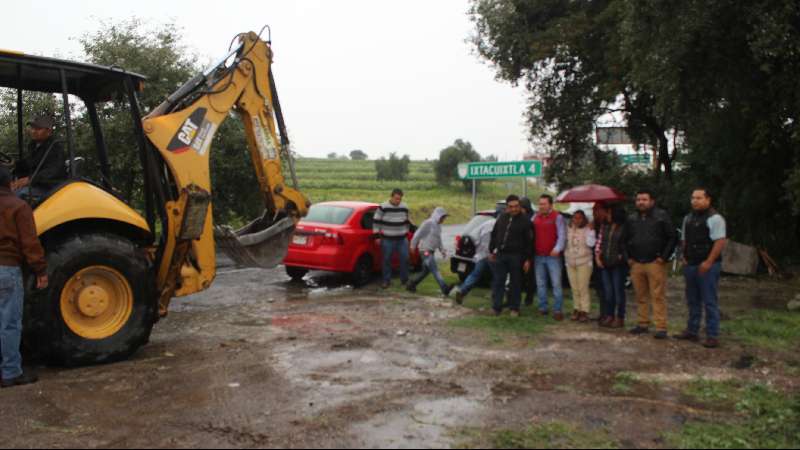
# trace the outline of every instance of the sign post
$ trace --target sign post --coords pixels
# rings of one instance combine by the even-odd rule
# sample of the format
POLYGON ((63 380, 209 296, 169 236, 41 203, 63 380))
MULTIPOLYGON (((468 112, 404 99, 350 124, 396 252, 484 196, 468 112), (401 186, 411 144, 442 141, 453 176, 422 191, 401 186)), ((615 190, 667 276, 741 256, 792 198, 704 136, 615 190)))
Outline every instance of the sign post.
POLYGON ((491 162, 463 163, 458 166, 459 177, 463 180, 472 180, 473 184, 473 214, 477 214, 477 180, 501 179, 516 178, 523 178, 524 182, 523 190, 526 197, 528 188, 527 179, 532 178, 541 177, 543 172, 543 165, 542 161, 536 160, 526 160, 528 161, 505 162, 491 162))

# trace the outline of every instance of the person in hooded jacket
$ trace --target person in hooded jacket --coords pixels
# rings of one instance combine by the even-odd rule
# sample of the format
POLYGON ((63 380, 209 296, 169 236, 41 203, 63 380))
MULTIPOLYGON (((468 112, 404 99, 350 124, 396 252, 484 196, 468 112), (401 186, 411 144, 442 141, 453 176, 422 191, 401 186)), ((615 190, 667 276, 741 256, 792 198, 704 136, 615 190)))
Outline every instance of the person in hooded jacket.
POLYGON ((439 285, 443 295, 447 298, 454 287, 447 285, 440 273, 438 267, 435 254, 438 250, 444 258, 447 258, 447 253, 443 245, 442 232, 442 225, 448 216, 445 208, 437 207, 433 213, 431 218, 422 223, 412 239, 411 246, 411 250, 418 249, 422 258, 422 272, 410 280, 407 286, 407 290, 411 292, 416 292, 417 287, 428 275, 432 274, 439 285))

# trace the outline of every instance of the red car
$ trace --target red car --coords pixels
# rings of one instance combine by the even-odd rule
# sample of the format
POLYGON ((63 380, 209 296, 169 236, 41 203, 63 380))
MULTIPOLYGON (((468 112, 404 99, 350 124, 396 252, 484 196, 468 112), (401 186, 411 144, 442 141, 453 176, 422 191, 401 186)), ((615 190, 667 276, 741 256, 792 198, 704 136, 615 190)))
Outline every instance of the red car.
MULTIPOLYGON (((379 204, 360 202, 328 202, 312 205, 308 214, 299 224, 290 243, 289 250, 284 262, 287 273, 293 280, 299 281, 311 270, 347 273, 352 274, 353 284, 358 287, 366 285, 372 278, 374 274, 382 270, 382 261, 381 240, 373 238, 373 219, 379 204)), ((419 254, 412 254, 409 263, 411 267, 419 266, 419 254)), ((395 259, 393 266, 398 267, 399 262, 395 259)))

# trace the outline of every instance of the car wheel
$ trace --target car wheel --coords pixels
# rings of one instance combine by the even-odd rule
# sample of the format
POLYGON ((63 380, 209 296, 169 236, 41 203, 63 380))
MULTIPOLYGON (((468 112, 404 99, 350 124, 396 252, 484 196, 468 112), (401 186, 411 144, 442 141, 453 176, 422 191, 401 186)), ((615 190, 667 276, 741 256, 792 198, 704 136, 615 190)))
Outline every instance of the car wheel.
POLYGON ((302 281, 305 276, 309 273, 310 270, 296 267, 291 267, 287 266, 286 271, 287 275, 291 278, 293 282, 298 282, 302 281))
POLYGON ((374 274, 373 271, 373 259, 368 255, 363 255, 356 264, 352 276, 353 285, 357 288, 363 287, 371 281, 374 274))

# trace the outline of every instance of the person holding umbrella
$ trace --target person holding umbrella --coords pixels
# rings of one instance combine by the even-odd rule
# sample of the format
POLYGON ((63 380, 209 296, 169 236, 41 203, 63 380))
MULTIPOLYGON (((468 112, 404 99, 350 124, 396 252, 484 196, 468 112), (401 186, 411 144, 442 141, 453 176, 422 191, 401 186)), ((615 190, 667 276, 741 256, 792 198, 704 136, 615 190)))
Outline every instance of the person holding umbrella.
MULTIPOLYGON (((626 201, 626 196, 615 188, 594 184, 590 184, 573 188, 562 193, 556 200, 560 203, 594 203, 593 213, 594 219, 594 231, 596 235, 595 256, 600 256, 604 237, 602 233, 603 226, 612 222, 612 209, 610 205, 626 201)), ((600 300, 600 311, 599 322, 600 326, 611 326, 614 321, 614 314, 606 301, 603 280, 604 269, 596 264, 591 278, 597 287, 597 293, 600 300)))
POLYGON ((605 306, 604 315, 608 318, 600 325, 611 328, 620 329, 625 327, 626 309, 626 301, 625 284, 628 271, 626 255, 625 238, 625 227, 627 219, 625 210, 619 206, 612 210, 611 220, 604 224, 601 231, 602 238, 596 258, 596 263, 602 270, 605 306))
POLYGON ((575 307, 571 320, 583 323, 589 322, 589 315, 591 308, 590 284, 593 267, 593 259, 596 236, 588 221, 585 211, 580 210, 575 212, 568 228, 568 234, 565 256, 567 271, 572 289, 575 307))

